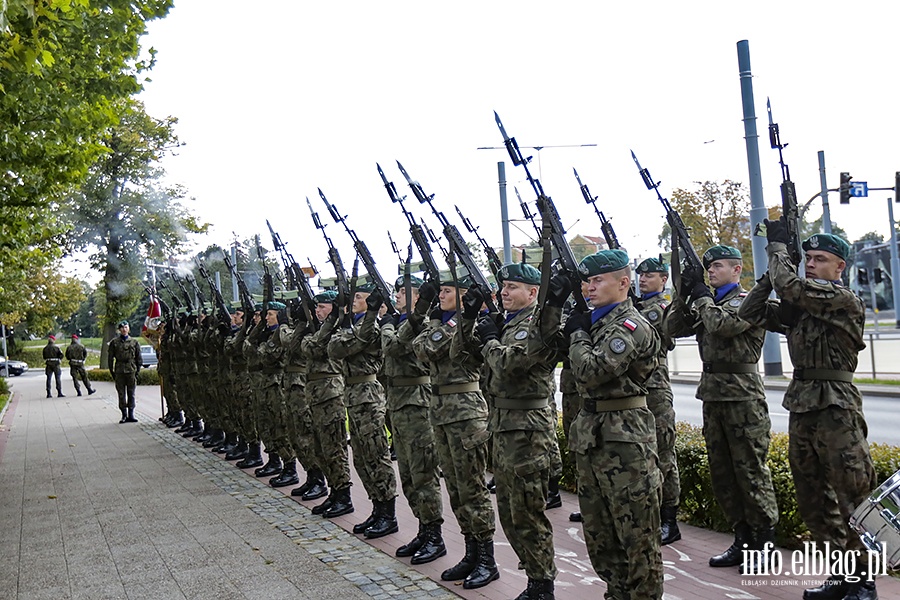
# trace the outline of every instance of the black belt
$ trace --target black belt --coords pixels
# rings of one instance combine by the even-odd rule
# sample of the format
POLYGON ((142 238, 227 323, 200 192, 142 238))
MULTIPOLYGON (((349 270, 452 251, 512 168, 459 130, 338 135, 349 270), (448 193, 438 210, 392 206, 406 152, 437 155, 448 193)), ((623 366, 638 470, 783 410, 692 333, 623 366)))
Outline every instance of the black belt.
POLYGON ((607 412, 647 407, 646 396, 633 396, 631 397, 619 398, 607 400, 594 400, 586 399, 582 401, 581 410, 591 413, 607 412))
POLYGON ((430 377, 426 375, 427 376, 413 377, 394 377, 388 378, 388 384, 392 387, 408 387, 422 385, 426 385, 430 383, 430 377))
POLYGON ((802 381, 815 380, 837 381, 849 383, 853 382, 854 373, 849 371, 830 369, 820 369, 814 368, 812 369, 795 369, 792 374, 793 379, 802 381))
POLYGON ((758 365, 755 363, 738 363, 716 362, 703 362, 703 372, 717 374, 735 374, 758 373, 758 365))

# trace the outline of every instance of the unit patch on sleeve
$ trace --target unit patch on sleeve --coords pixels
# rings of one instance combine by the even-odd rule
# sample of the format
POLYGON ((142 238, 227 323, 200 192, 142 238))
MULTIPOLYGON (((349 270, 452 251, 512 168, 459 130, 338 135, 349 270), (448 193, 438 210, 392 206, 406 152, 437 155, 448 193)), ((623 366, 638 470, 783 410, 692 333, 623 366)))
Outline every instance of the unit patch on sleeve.
POLYGON ((611 351, 617 354, 620 354, 624 352, 627 346, 625 340, 617 337, 612 339, 609 344, 611 351))

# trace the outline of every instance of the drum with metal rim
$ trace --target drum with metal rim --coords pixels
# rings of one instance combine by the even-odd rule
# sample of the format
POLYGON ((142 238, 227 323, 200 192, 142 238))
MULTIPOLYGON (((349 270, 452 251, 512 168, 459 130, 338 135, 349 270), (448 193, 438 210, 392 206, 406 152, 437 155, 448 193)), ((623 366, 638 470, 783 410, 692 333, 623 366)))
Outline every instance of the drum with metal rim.
POLYGON ((900 566, 900 469, 871 493, 869 497, 859 505, 850 518, 849 524, 858 532, 863 543, 869 550, 880 553, 884 544, 888 565, 893 569, 900 566))

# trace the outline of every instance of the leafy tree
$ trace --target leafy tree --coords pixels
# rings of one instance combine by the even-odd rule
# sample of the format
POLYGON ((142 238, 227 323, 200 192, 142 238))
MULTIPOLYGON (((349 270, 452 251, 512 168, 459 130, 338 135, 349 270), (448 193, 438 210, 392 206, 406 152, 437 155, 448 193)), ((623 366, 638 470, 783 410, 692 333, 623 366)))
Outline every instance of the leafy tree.
POLYGON ((164 171, 156 164, 161 157, 179 145, 173 128, 176 121, 173 117, 159 120, 147 115, 142 105, 134 99, 118 103, 119 122, 108 130, 103 140, 106 152, 92 167, 86 182, 68 198, 68 210, 74 225, 68 239, 73 249, 94 251, 90 258, 92 266, 103 273, 104 307, 99 315, 104 339, 111 339, 115 331, 115 323, 133 313, 144 290, 141 281, 147 261, 160 262, 182 251, 188 233, 204 232, 208 226, 197 222, 181 201, 185 198, 185 191, 177 186, 164 186, 162 182, 164 171))
POLYGON ((884 236, 879 233, 874 231, 870 231, 860 237, 857 241, 860 242, 870 241, 876 244, 884 243, 884 236))
POLYGON ((27 278, 26 286, 31 292, 28 298, 29 307, 25 314, 25 323, 31 332, 41 335, 55 330, 75 313, 85 295, 82 282, 74 278, 61 275, 57 268, 47 270, 39 269, 30 271, 27 278))

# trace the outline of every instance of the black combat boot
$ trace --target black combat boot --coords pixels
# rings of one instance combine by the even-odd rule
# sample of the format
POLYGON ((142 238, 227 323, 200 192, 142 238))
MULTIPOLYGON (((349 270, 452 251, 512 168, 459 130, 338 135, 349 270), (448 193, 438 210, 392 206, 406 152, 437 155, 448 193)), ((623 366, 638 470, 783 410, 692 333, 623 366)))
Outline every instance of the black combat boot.
POLYGON ((569 521, 572 522, 582 522, 583 520, 582 515, 580 511, 574 511, 570 513, 569 517, 569 521))
POLYGON ((303 492, 301 499, 304 501, 312 501, 326 496, 328 492, 324 475, 321 470, 317 469, 310 472, 310 476, 315 478, 310 487, 304 494, 303 492))
POLYGON ((77 396, 80 397, 82 396, 81 390, 80 389, 76 389, 77 396))
POLYGON ((545 504, 545 510, 550 509, 562 507, 562 502, 559 487, 559 477, 555 476, 551 476, 548 483, 548 495, 545 504))
POLYGON ((416 536, 409 542, 397 548, 394 556, 403 558, 412 556, 421 548, 425 541, 425 526, 420 522, 416 536))
POLYGON ((134 408, 128 408, 127 411, 127 415, 124 422, 129 423, 135 423, 139 421, 134 417, 134 408))
POLYGON ((238 444, 238 435, 235 431, 226 433, 224 442, 214 449, 215 452, 221 454, 226 454, 235 448, 238 444))
POLYGON ((463 589, 474 589, 482 587, 499 578, 500 574, 494 558, 494 548, 492 540, 478 542, 478 557, 475 567, 465 579, 463 583, 463 589))
POLYGON ((745 575, 768 575, 772 574, 772 558, 776 551, 774 547, 775 543, 775 531, 774 526, 760 530, 753 531, 753 540, 748 549, 754 551, 747 554, 747 560, 742 563, 740 569, 741 573, 745 575))
POLYGON ((174 428, 181 427, 185 423, 184 415, 182 411, 176 411, 172 413, 170 418, 166 423, 167 428, 174 428))
POLYGON ((219 446, 224 443, 226 438, 224 430, 220 429, 213 429, 211 433, 202 444, 203 448, 215 448, 219 446))
POLYGON ((268 461, 264 466, 255 470, 254 473, 257 478, 268 477, 279 474, 283 467, 282 460, 276 452, 268 452, 268 461))
POLYGON ((845 580, 844 575, 832 575, 821 585, 817 587, 805 589, 803 593, 803 600, 840 600, 844 599, 848 591, 849 585, 845 580))
POLYGON ((88 395, 91 395, 95 393, 96 391, 96 389, 89 387, 88 390, 88 395))
POLYGON ((229 461, 236 460, 240 460, 245 458, 248 456, 249 448, 248 444, 241 438, 232 450, 226 453, 225 459, 229 461))
POLYGON ((324 512, 331 508, 334 501, 334 497, 335 491, 332 491, 328 496, 325 501, 318 505, 314 506, 311 510, 312 514, 317 515, 323 515, 324 512))
POLYGON ((121 424, 126 422, 127 417, 127 413, 126 409, 122 408, 124 409, 120 409, 121 413, 121 418, 119 422, 121 424))
POLYGON ((299 479, 296 466, 296 460, 292 459, 285 462, 280 475, 270 480, 269 484, 275 488, 292 486, 299 483, 299 479))
POLYGON ((238 462, 237 462, 235 466, 241 469, 245 469, 258 467, 262 465, 263 461, 261 453, 261 445, 259 441, 248 443, 248 452, 245 458, 238 462))
MULTIPOLYGON (((447 551, 442 536, 442 530, 440 521, 424 525, 423 543, 413 556, 411 560, 411 564, 416 565, 428 563, 446 555, 447 551)), ((467 546, 467 555, 468 553, 468 544, 467 546)))
POLYGON ((211 424, 204 423, 204 427, 202 432, 198 435, 193 437, 194 441, 201 444, 210 438, 214 434, 215 430, 211 424))
POLYGON ((352 529, 354 534, 362 534, 375 523, 378 518, 381 511, 381 502, 373 501, 373 506, 372 511, 368 517, 362 522, 354 525, 352 529))
POLYGON ((554 600, 554 580, 540 580, 529 578, 526 589, 514 600, 554 600))
POLYGON ((190 438, 195 437, 202 434, 204 430, 204 424, 202 419, 196 419, 191 422, 191 427, 184 432, 182 436, 186 438, 190 438))
POLYGON ((455 581, 465 579, 475 568, 478 557, 478 543, 473 537, 465 536, 465 552, 464 556, 458 564, 442 572, 441 577, 442 581, 455 581))
POLYGON ((740 522, 735 527, 735 536, 734 541, 730 547, 724 552, 709 559, 709 565, 712 567, 730 567, 740 565, 743 559, 743 549, 748 548, 752 540, 752 533, 748 524, 744 522, 740 522))
POLYGON ((291 496, 301 496, 307 492, 313 484, 315 480, 315 469, 311 469, 306 471, 306 478, 303 484, 291 490, 291 496))
POLYGON ((878 596, 874 581, 867 581, 864 575, 861 580, 855 583, 847 583, 847 593, 843 598, 843 600, 877 600, 878 596))
POLYGON ((677 522, 677 506, 664 506, 660 508, 661 522, 661 545, 667 545, 681 539, 681 534, 677 522))
POLYGON ((369 539, 376 539, 386 535, 398 532, 399 528, 395 512, 395 497, 380 503, 380 510, 375 521, 370 527, 365 530, 365 537, 369 539))
POLYGON ((181 426, 178 426, 174 433, 182 434, 193 428, 194 424, 193 420, 185 416, 185 419, 181 426))
POLYGON ((336 490, 334 493, 334 498, 331 506, 321 514, 327 518, 331 518, 340 516, 354 512, 354 508, 352 504, 349 486, 340 490, 336 490))

